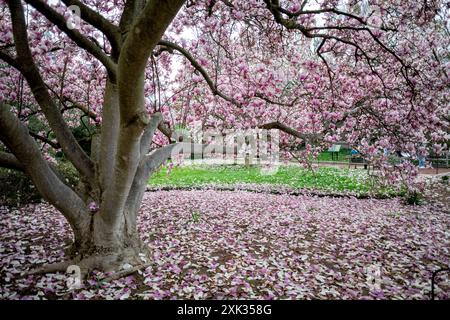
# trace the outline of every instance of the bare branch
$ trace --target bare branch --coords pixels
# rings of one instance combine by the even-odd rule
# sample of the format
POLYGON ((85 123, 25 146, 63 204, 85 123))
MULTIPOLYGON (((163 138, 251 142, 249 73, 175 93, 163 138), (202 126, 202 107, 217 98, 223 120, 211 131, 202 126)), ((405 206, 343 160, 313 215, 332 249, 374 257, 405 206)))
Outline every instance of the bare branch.
POLYGON ((49 145, 55 149, 59 149, 61 148, 60 144, 38 134, 33 132, 30 130, 29 132, 32 137, 45 143, 49 145))
POLYGON ((0 59, 4 61, 8 64, 13 67, 17 70, 19 71, 23 68, 20 67, 22 67, 18 61, 6 53, 0 50, 0 59))
POLYGON ((229 96, 218 90, 217 86, 210 77, 207 72, 196 60, 187 50, 180 46, 172 42, 165 40, 161 40, 158 44, 162 46, 167 46, 165 47, 171 48, 181 53, 202 76, 205 80, 213 94, 219 96, 225 100, 239 107, 243 105, 233 98, 229 96))
MULTIPOLYGON (((257 92, 257 93, 253 94, 255 95, 253 96, 261 99, 267 102, 267 103, 281 106, 288 107, 293 107, 300 97, 307 96, 305 95, 299 95, 294 98, 291 102, 285 103, 277 101, 275 101, 267 97, 262 94, 257 92)), ((309 95, 308 93, 307 95, 309 95)))
MULTIPOLYGON (((280 7, 279 0, 264 0, 267 7, 274 17, 276 22, 281 25, 290 30, 299 30, 302 34, 308 38, 320 38, 324 40, 332 39, 339 42, 355 47, 365 56, 370 66, 370 60, 368 57, 366 52, 356 42, 340 37, 324 33, 310 32, 317 30, 351 30, 359 32, 367 32, 374 41, 378 45, 400 63, 401 67, 400 72, 414 94, 414 84, 409 80, 408 72, 411 68, 411 66, 407 65, 404 60, 397 55, 395 51, 391 49, 378 38, 368 26, 367 22, 362 18, 355 15, 332 8, 328 8, 316 10, 311 10, 305 11, 302 9, 295 13, 280 7), (322 13, 333 13, 337 15, 341 15, 346 16, 359 22, 362 26, 358 27, 350 26, 334 26, 312 27, 307 27, 296 22, 294 18, 302 14, 320 14, 322 13), (288 15, 288 19, 284 18, 283 14, 288 15)), ((392 29, 381 27, 382 31, 396 31, 392 29)))
POLYGON ((308 134, 302 133, 286 125, 276 121, 264 124, 259 126, 259 128, 268 130, 273 129, 277 129, 290 135, 303 140, 306 141, 312 138, 316 138, 319 136, 316 134, 308 134))

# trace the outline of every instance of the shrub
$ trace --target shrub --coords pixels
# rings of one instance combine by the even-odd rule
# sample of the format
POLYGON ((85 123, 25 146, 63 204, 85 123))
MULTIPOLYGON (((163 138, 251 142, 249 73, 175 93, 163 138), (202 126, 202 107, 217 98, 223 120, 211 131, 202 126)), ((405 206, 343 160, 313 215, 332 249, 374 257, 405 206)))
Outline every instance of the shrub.
POLYGON ((75 168, 70 162, 66 161, 58 161, 56 166, 57 170, 61 173, 65 180, 68 185, 72 186, 76 186, 79 184, 80 180, 79 174, 75 168))
POLYGON ((415 191, 410 191, 405 194, 404 198, 407 204, 412 205, 418 205, 422 203, 423 199, 423 195, 421 192, 414 190, 415 191))
POLYGON ((23 173, 18 171, 8 169, 0 168, 0 202, 2 205, 13 206, 19 206, 22 204, 39 202, 41 198, 35 187, 32 183, 30 179, 23 173))

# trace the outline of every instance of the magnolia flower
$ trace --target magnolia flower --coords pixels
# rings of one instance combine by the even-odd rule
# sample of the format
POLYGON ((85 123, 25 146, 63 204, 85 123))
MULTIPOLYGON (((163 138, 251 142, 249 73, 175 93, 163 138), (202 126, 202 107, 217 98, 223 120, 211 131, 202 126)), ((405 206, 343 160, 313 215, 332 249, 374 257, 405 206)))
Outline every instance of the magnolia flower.
POLYGON ((94 202, 90 202, 88 206, 88 208, 91 213, 95 213, 99 211, 99 206, 94 202))

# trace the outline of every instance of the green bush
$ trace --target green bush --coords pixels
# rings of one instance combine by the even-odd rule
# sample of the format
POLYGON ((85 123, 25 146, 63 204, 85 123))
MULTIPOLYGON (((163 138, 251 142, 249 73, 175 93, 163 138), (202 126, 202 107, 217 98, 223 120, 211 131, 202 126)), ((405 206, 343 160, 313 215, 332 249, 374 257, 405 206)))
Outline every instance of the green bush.
POLYGON ((8 169, 0 168, 0 202, 2 205, 13 206, 19 206, 23 204, 30 203, 39 202, 41 198, 35 187, 32 183, 30 179, 23 173, 18 171, 8 169))
POLYGON ((422 204, 423 200, 423 194, 418 191, 410 191, 406 193, 404 197, 405 200, 408 205, 418 205, 422 204))
MULTIPOLYGON (((18 171, 2 168, 0 168, 0 204, 4 205, 17 207, 26 204, 40 202, 42 198, 30 178, 23 173, 18 171)), ((76 170, 70 162, 64 161, 57 162, 56 168, 68 185, 75 186, 79 183, 79 176, 76 170)))
POLYGON ((74 187, 78 185, 80 181, 80 178, 78 173, 74 166, 69 162, 67 161, 58 161, 57 166, 56 164, 57 169, 62 175, 64 177, 65 181, 69 186, 74 187))

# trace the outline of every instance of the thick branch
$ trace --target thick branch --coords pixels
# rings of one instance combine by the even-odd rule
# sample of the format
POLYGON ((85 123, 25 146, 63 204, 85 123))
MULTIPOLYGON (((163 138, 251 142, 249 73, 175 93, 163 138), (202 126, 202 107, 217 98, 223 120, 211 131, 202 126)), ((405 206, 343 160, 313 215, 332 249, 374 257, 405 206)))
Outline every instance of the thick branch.
POLYGON ((31 178, 43 198, 60 210, 67 219, 76 234, 85 228, 89 220, 89 215, 84 203, 73 190, 68 187, 63 181, 62 182, 43 158, 36 143, 29 134, 28 130, 10 110, 10 107, 0 102, 0 139, 13 153, 22 166, 27 175, 31 178))
POLYGON ((21 171, 25 170, 24 169, 22 165, 17 159, 14 155, 6 152, 0 152, 0 167, 17 170, 21 171))
POLYGON ((162 133, 171 141, 172 135, 173 133, 171 129, 163 122, 161 122, 158 126, 158 130, 162 133))
POLYGON ((171 157, 171 155, 178 154, 182 151, 185 154, 193 152, 196 154, 201 154, 208 148, 216 150, 226 150, 221 146, 202 144, 197 144, 182 142, 180 143, 174 143, 161 147, 142 157, 135 175, 129 195, 126 202, 126 211, 130 214, 136 214, 138 210, 143 197, 150 174, 162 165, 165 161, 171 157))
POLYGON ((286 125, 276 121, 277 122, 272 122, 264 124, 259 126, 260 129, 267 129, 265 130, 277 129, 297 138, 301 139, 305 141, 306 141, 312 138, 316 138, 319 136, 316 134, 308 134, 302 133, 286 125))
POLYGON ((59 143, 51 140, 46 137, 44 137, 38 134, 33 132, 30 130, 29 132, 32 137, 45 143, 49 145, 53 148, 56 149, 60 149, 61 147, 59 143))
POLYGON ((75 5, 79 7, 81 15, 81 19, 85 21, 104 33, 110 42, 114 52, 118 52, 120 45, 120 37, 118 27, 116 26, 107 19, 100 14, 78 0, 61 0, 67 6, 75 5))
POLYGON ((154 134, 159 125, 162 121, 163 119, 162 114, 158 112, 154 114, 151 118, 149 123, 144 131, 144 132, 141 139, 141 149, 140 151, 141 157, 146 154, 148 153, 154 134))
POLYGON ((0 50, 0 59, 4 61, 8 64, 13 67, 19 71, 21 70, 21 66, 18 61, 6 53, 0 50))
POLYGON ((146 1, 142 0, 127 0, 125 3, 121 18, 120 17, 119 27, 123 38, 125 38, 131 27, 136 18, 138 17, 144 7, 146 1))
POLYGON ((121 121, 127 125, 134 121, 139 121, 145 111, 143 102, 144 96, 144 91, 143 87, 145 70, 149 56, 156 45, 184 2, 183 0, 172 0, 168 1, 156 0, 148 1, 143 11, 132 27, 123 45, 121 54, 119 60, 119 79, 118 77, 121 116, 121 121))
POLYGON ((50 95, 34 61, 29 47, 24 15, 22 4, 18 1, 9 0, 8 3, 10 9, 13 28, 13 33, 17 54, 17 60, 21 66, 21 71, 28 83, 35 98, 45 115, 53 132, 54 132, 65 154, 83 176, 89 179, 94 176, 94 167, 92 162, 78 143, 67 125, 53 100, 50 95))
POLYGON ((150 173, 157 168, 168 159, 172 151, 176 144, 171 144, 155 150, 151 153, 141 158, 139 165, 136 171, 130 191, 126 201, 125 207, 128 214, 136 215, 142 200, 150 173))

